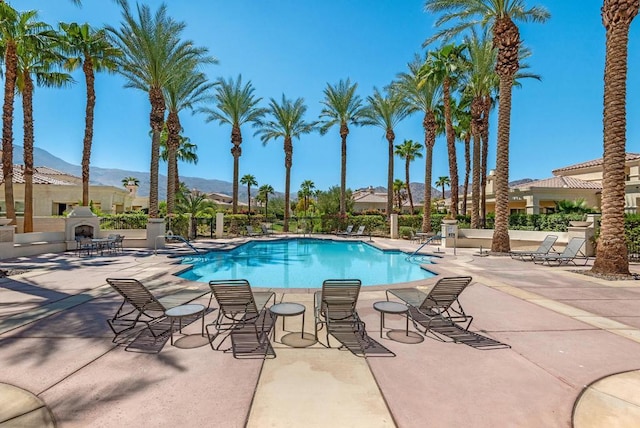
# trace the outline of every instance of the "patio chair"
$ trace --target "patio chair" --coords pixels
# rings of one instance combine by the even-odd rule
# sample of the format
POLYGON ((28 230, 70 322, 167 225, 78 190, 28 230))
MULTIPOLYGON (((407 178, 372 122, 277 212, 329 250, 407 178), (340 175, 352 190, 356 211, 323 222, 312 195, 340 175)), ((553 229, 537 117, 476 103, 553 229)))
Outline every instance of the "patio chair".
POLYGON ((425 334, 433 328, 449 326, 453 324, 459 324, 463 330, 467 330, 471 324, 473 317, 465 313, 458 298, 471 282, 472 278, 468 276, 461 276, 457 277, 445 277, 438 280, 428 293, 415 288, 388 289, 385 293, 388 301, 392 295, 406 303, 409 309, 409 315, 413 321, 416 328, 425 334))
POLYGON ((261 236, 262 234, 262 232, 255 231, 252 226, 248 225, 246 226, 247 236, 253 237, 254 236, 261 236))
POLYGON ((90 237, 76 237, 76 255, 81 256, 84 252, 88 256, 90 256, 97 251, 97 247, 90 237))
POLYGON ((265 306, 272 298, 275 305, 275 292, 253 292, 248 281, 243 279, 235 280, 213 280, 209 282, 212 293, 211 300, 214 296, 220 306, 216 320, 206 326, 211 348, 217 351, 227 338, 231 337, 232 344, 231 349, 235 358, 252 357, 258 356, 263 357, 276 356, 269 340, 269 334, 273 325, 273 317, 265 306), (214 346, 214 342, 222 333, 226 333, 220 342, 214 346))
POLYGON ((533 260, 534 256, 544 255, 549 253, 553 248, 553 246, 558 238, 558 236, 554 235, 547 235, 542 242, 537 250, 531 251, 510 251, 509 253, 512 259, 518 259, 524 261, 529 261, 533 260))
POLYGON ((364 322, 361 321, 356 310, 356 305, 362 282, 358 279, 328 279, 323 282, 322 289, 314 293, 315 336, 317 340, 319 327, 326 326, 326 333, 327 347, 331 347, 329 340, 329 334, 334 333, 338 333, 345 330, 362 334, 364 331, 364 322))
POLYGON ((577 266, 575 259, 584 259, 583 265, 587 264, 590 258, 584 254, 581 250, 586 241, 584 237, 573 237, 568 243, 563 252, 554 254, 550 253, 542 255, 537 255, 533 257, 534 263, 539 264, 547 263, 549 265, 555 264, 556 265, 561 265, 571 263, 577 266))
POLYGON ((273 232, 267 228, 268 227, 264 224, 261 224, 261 230, 263 235, 268 236, 273 234, 273 232))
POLYGON ((340 231, 335 234, 339 235, 350 235, 352 232, 354 226, 351 224, 349 225, 348 225, 345 231, 340 231))
POLYGON ((160 299, 154 296, 139 280, 131 278, 106 278, 107 283, 124 298, 120 306, 113 317, 106 321, 115 335, 112 343, 117 343, 123 334, 134 330, 141 322, 145 327, 139 333, 146 328, 154 340, 167 335, 170 331, 166 323, 161 322, 166 319, 165 313, 167 309, 188 303, 206 294, 206 292, 199 290, 186 290, 177 292, 160 299))
POLYGON ((365 226, 364 225, 360 225, 356 232, 349 234, 351 236, 362 236, 364 232, 365 228, 365 226))

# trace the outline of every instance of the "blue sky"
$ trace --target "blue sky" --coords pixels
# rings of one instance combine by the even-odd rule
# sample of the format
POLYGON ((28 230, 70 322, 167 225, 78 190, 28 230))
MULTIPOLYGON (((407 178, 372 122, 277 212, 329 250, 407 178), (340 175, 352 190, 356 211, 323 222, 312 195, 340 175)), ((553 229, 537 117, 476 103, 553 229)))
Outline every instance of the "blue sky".
MULTIPOLYGON (((289 98, 303 97, 308 108, 307 121, 317 120, 325 86, 346 78, 358 83, 358 94, 365 99, 375 87, 382 88, 403 71, 416 53, 424 53, 421 43, 433 33, 435 17, 423 11, 423 0, 334 0, 312 1, 286 0, 168 0, 169 15, 188 24, 184 36, 207 48, 220 62, 205 69, 211 80, 241 75, 252 82, 265 107, 271 97, 279 101, 283 93, 289 98)), ((533 54, 529 61, 531 71, 542 76, 542 81, 529 80, 513 92, 510 156, 510 180, 550 177, 555 168, 602 157, 602 125, 605 34, 600 15, 602 0, 579 1, 526 1, 527 5, 544 5, 552 15, 546 24, 520 24, 521 37, 533 54)), ((145 93, 123 87, 125 80, 118 75, 100 74, 96 77, 97 101, 92 161, 93 166, 148 172, 150 159, 149 102, 145 93)), ((36 88, 34 103, 36 145, 71 163, 80 164, 84 123, 85 86, 81 72, 73 74, 77 82, 71 89, 36 88)), ((203 115, 181 114, 185 135, 198 145, 198 165, 180 164, 180 175, 232 181, 233 168, 229 127, 205 122, 203 115)), ((310 180, 322 191, 340 183, 340 140, 337 128, 322 136, 314 132, 294 141, 291 191, 298 191, 301 181, 310 180)), ((370 186, 386 186, 387 169, 387 144, 381 128, 352 128, 348 140, 347 186, 352 189, 370 186)), ((122 14, 115 2, 104 0, 84 0, 81 8, 66 0, 23 0, 10 2, 16 9, 38 9, 40 19, 54 25, 60 21, 119 26, 122 14)), ((250 126, 244 126, 240 175, 253 174, 260 185, 269 184, 279 191, 284 191, 284 156, 282 140, 275 140, 263 146, 250 126)), ((627 151, 638 152, 640 78, 640 66, 638 22, 634 22, 631 30, 628 91, 627 151)), ((421 114, 416 114, 396 127, 396 145, 407 139, 422 142, 421 114)), ((433 178, 449 175, 444 137, 438 138, 434 151, 433 178)), ((424 182, 424 159, 417 159, 411 166, 411 182, 424 182)), ((497 110, 493 113, 488 168, 494 168, 497 110)), ((15 143, 22 146, 21 109, 16 105, 15 143)), ((404 161, 395 157, 395 177, 404 180, 404 161)), ((462 181, 463 146, 458 144, 458 157, 462 181)), ((154 12, 162 1, 146 0, 154 12)), ((166 173, 166 165, 161 164, 161 173, 166 173)))

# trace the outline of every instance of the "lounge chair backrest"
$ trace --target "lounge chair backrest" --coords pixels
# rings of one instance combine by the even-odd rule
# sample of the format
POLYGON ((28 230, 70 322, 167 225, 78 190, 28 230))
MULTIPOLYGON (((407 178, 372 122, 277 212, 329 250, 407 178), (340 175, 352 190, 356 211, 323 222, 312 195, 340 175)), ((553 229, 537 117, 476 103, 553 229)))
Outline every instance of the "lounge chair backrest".
POLYGON ((573 237, 568 243, 566 247, 562 253, 561 252, 561 257, 566 258, 575 258, 585 242, 585 238, 579 237, 573 237))
POLYGON ((124 299, 138 310, 142 312, 149 311, 165 311, 166 309, 146 287, 136 279, 124 278, 107 278, 106 280, 112 288, 114 288, 124 299))
POLYGON ((462 292, 470 283, 472 278, 468 276, 461 276, 459 277, 445 277, 438 280, 419 307, 420 310, 431 311, 435 309, 439 312, 446 311, 458 298, 458 297, 462 292))
POLYGON ((248 313, 258 313, 258 311, 252 291, 249 282, 243 279, 235 280, 213 280, 208 283, 218 303, 220 312, 229 314, 248 313))
POLYGON ((247 232, 250 234, 254 233, 253 227, 249 225, 247 225, 246 228, 247 232))
POLYGON ((365 226, 364 225, 360 225, 358 229, 355 233, 355 235, 362 235, 365 229, 365 226))
POLYGON ((328 279, 323 282, 321 293, 321 312, 323 316, 331 318, 335 317, 342 318, 354 312, 358 298, 362 282, 358 279, 328 279))
POLYGON ((352 232, 354 226, 352 225, 348 225, 345 231, 345 233, 349 234, 350 233, 352 232))
POLYGON ((261 224, 261 229, 263 234, 268 234, 269 232, 267 227, 265 226, 267 225, 261 224))
POLYGON ((536 253, 547 254, 552 248, 558 238, 558 236, 554 235, 547 235, 542 242, 536 253))

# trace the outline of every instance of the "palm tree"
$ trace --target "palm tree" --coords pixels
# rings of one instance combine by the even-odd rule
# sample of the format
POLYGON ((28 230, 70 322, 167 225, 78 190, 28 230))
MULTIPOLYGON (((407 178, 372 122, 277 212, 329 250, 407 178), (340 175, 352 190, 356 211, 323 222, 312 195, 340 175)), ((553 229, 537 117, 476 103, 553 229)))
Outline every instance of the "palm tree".
POLYGON ((272 186, 268 184, 267 184, 260 186, 260 187, 258 191, 258 197, 264 202, 265 206, 265 212, 264 210, 265 219, 267 218, 268 210, 268 203, 269 195, 273 195, 275 192, 272 186))
POLYGON ((45 23, 32 23, 32 30, 36 30, 23 39, 21 43, 17 45, 17 73, 16 86, 18 91, 22 96, 24 140, 24 179, 25 183, 24 208, 24 232, 33 232, 33 168, 34 128, 33 113, 34 78, 39 86, 52 87, 62 87, 70 84, 73 80, 69 74, 53 71, 56 67, 61 65, 65 58, 59 53, 61 41, 61 36, 45 23))
POLYGON ((448 176, 440 176, 436 182, 435 183, 436 186, 438 186, 442 187, 442 198, 444 201, 445 197, 445 186, 450 186, 450 180, 448 176))
POLYGON ((455 141, 455 132, 453 126, 453 116, 451 107, 452 103, 452 92, 457 88, 458 82, 462 72, 466 66, 463 53, 467 46, 463 45, 458 46, 452 44, 441 47, 438 51, 429 52, 428 57, 423 69, 424 74, 426 79, 432 79, 442 86, 442 103, 444 115, 445 130, 451 183, 451 201, 450 212, 456 216, 458 209, 458 171, 455 141))
POLYGON ((639 0, 605 0, 602 9, 602 21, 606 31, 606 51, 604 85, 604 145, 603 168, 602 213, 601 229, 597 244, 596 257, 592 271, 600 274, 629 275, 629 268, 624 223, 625 188, 626 128, 626 93, 628 42, 630 24, 638 13, 639 0))
MULTIPOLYGON (((432 177, 433 150, 438 130, 435 114, 435 107, 440 97, 440 86, 436 84, 433 80, 424 80, 421 73, 423 62, 418 54, 413 61, 408 64, 409 72, 399 74, 397 81, 392 84, 392 88, 400 93, 411 106, 412 111, 422 111, 424 115, 422 123, 424 131, 425 161, 425 174, 424 183, 431 183, 432 177)), ((431 186, 425 184, 423 208, 422 231, 426 233, 431 231, 431 186)))
POLYGON ((290 177, 292 162, 293 146, 292 142, 294 138, 300 138, 301 135, 309 133, 315 130, 316 126, 316 122, 305 122, 303 117, 307 109, 302 98, 299 98, 294 101, 286 98, 283 93, 281 103, 279 103, 271 97, 268 109, 270 120, 257 119, 253 125, 259 128, 254 135, 258 135, 265 146, 270 140, 274 140, 278 138, 283 138, 284 142, 285 162, 285 187, 284 220, 283 231, 288 233, 289 229, 290 203, 290 177))
POLYGON ((137 5, 137 18, 133 15, 126 0, 118 0, 122 7, 122 21, 119 29, 107 27, 112 43, 124 53, 118 60, 118 71, 127 81, 125 87, 138 89, 148 93, 151 107, 150 120, 152 132, 150 174, 149 217, 158 218, 158 175, 160 135, 165 121, 166 104, 163 90, 169 82, 185 69, 185 64, 194 64, 214 61, 206 56, 207 49, 199 48, 190 40, 182 40, 180 36, 185 28, 185 23, 176 21, 168 16, 166 5, 162 4, 153 15, 148 5, 137 5))
POLYGON ((60 23, 59 26, 66 36, 65 50, 68 57, 64 66, 69 72, 81 67, 85 76, 86 88, 85 129, 83 141, 82 170, 82 206, 89 206, 90 159, 93 136, 94 110, 96 101, 95 84, 95 72, 105 71, 114 73, 117 67, 116 60, 122 53, 108 41, 105 29, 94 30, 86 23, 81 25, 75 23, 60 23))
POLYGON ((472 160, 473 167, 472 174, 472 189, 471 228, 480 228, 480 218, 484 219, 486 214, 485 194, 486 188, 486 158, 488 151, 488 118, 491 106, 491 96, 497 76, 495 72, 496 52, 486 30, 479 36, 473 28, 471 35, 465 37, 464 41, 469 53, 469 67, 464 85, 464 96, 471 97, 470 110, 470 120, 471 134, 473 139, 472 160), (482 199, 482 217, 480 217, 481 205, 482 199), (485 106, 485 100, 489 101, 485 106))
POLYGON ((302 197, 304 200, 304 210, 306 215, 309 205, 309 198, 314 194, 313 189, 315 188, 315 184, 310 180, 306 180, 301 183, 301 188, 298 194, 298 198, 302 197))
POLYGON ((422 158, 421 151, 423 147, 422 144, 409 140, 405 140, 402 144, 395 146, 395 154, 405 160, 405 173, 407 186, 406 187, 412 215, 414 212, 414 207, 412 195, 410 187, 410 163, 417 158, 422 158))
POLYGON ((458 102, 453 104, 452 114, 454 118, 454 133, 457 140, 461 141, 464 145, 464 165, 465 175, 463 183, 462 213, 466 215, 467 209, 467 198, 469 183, 471 164, 470 144, 471 140, 471 129, 470 98, 467 94, 463 93, 458 102))
POLYGON ((33 10, 22 13, 18 12, 5 2, 0 4, 0 46, 4 54, 5 71, 4 76, 5 81, 4 92, 2 139, 2 160, 3 180, 5 188, 6 217, 12 220, 11 224, 15 224, 16 218, 13 188, 13 124, 14 102, 16 88, 18 56, 17 51, 18 45, 31 34, 38 31, 41 23, 34 23, 37 13, 33 10))
POLYGON ((397 124, 409 115, 412 111, 411 107, 397 91, 390 90, 386 96, 380 93, 378 89, 374 87, 374 94, 367 97, 368 104, 362 114, 363 118, 362 123, 366 125, 373 125, 383 129, 388 143, 388 159, 387 204, 386 208, 387 212, 387 217, 391 215, 393 208, 393 191, 394 151, 394 144, 395 136, 394 129, 397 124))
POLYGON ((334 86, 328 84, 324 91, 325 99, 321 102, 324 106, 320 115, 322 125, 320 127, 320 134, 324 135, 329 129, 335 125, 339 125, 339 129, 341 140, 341 181, 340 204, 340 215, 346 214, 346 175, 347 153, 347 137, 349 133, 349 124, 354 125, 361 125, 363 106, 361 98, 355 94, 357 87, 357 83, 351 84, 349 79, 345 80, 341 80, 334 86))
POLYGON ((511 94, 514 78, 519 68, 520 37, 518 28, 513 20, 521 21, 545 22, 550 16, 546 9, 539 7, 526 8, 523 0, 426 0, 425 9, 430 12, 446 12, 436 22, 436 27, 451 21, 457 22, 453 27, 439 31, 425 43, 439 39, 448 39, 480 23, 492 29, 494 47, 497 51, 496 71, 499 77, 499 100, 496 175, 496 194, 495 225, 492 243, 492 252, 508 252, 510 248, 508 229, 509 203, 508 185, 509 175, 509 149, 511 94))
POLYGON ((124 187, 128 186, 129 185, 139 186, 139 179, 138 179, 135 177, 130 176, 122 179, 121 181, 124 187))
POLYGON ((266 109, 257 107, 262 98, 254 96, 254 88, 251 82, 242 83, 242 76, 238 75, 237 79, 230 78, 226 80, 220 77, 216 82, 216 109, 206 108, 206 107, 198 109, 207 115, 206 122, 217 121, 220 125, 225 124, 231 125, 231 140, 232 146, 231 153, 234 160, 232 213, 237 214, 239 158, 242 152, 241 147, 242 141, 241 126, 247 123, 256 123, 264 116, 266 109))
POLYGON ((241 178, 240 183, 247 186, 248 200, 248 214, 251 215, 251 186, 255 186, 259 185, 254 175, 248 174, 246 174, 241 178))
POLYGON ((197 63, 184 63, 184 69, 168 82, 164 88, 164 95, 168 112, 166 124, 167 134, 166 142, 168 171, 167 176, 167 214, 171 215, 174 210, 176 193, 177 171, 177 155, 181 142, 180 132, 182 128, 179 117, 179 112, 188 109, 193 110, 196 105, 205 101, 208 97, 213 84, 208 82, 205 74, 196 70, 197 63))
MULTIPOLYGON (((190 138, 183 135, 179 135, 179 144, 176 153, 175 175, 175 179, 173 183, 175 195, 177 200, 180 189, 179 169, 177 161, 194 164, 198 164, 197 145, 193 143, 191 143, 190 138)), ((160 147, 160 159, 168 163, 169 155, 167 145, 168 134, 166 124, 161 134, 160 147)))
POLYGON ((402 205, 406 197, 403 191, 408 187, 406 183, 399 179, 395 179, 393 182, 393 191, 394 197, 396 201, 398 209, 398 212, 402 213, 402 205))

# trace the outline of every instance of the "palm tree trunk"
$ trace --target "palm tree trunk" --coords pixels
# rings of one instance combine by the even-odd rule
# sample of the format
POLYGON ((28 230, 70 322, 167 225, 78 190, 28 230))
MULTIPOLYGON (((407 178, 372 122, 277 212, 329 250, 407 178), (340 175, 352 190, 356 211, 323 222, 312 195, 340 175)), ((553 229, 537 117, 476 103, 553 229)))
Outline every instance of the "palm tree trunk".
POLYGON ((250 217, 251 213, 251 195, 250 190, 251 186, 249 185, 247 185, 248 199, 248 214, 250 217))
POLYGON ((626 130, 626 85, 627 75, 629 26, 638 13, 639 0, 605 0, 602 10, 602 18, 606 31, 606 52, 604 84, 604 145, 603 168, 602 213, 601 229, 597 244, 597 253, 592 271, 599 274, 620 275, 630 275, 624 225, 625 186, 626 130))
POLYGON ((177 158, 177 151, 179 146, 180 132, 180 123, 177 111, 170 111, 167 117, 167 197, 167 215, 172 215, 175 210, 175 185, 177 158))
POLYGON ((410 165, 410 160, 408 156, 406 159, 405 170, 406 182, 408 198, 409 198, 411 212, 410 213, 412 216, 414 213, 414 208, 411 190, 410 187, 410 171, 409 173, 410 165))
POLYGON ((479 214, 480 186, 481 168, 480 161, 481 157, 480 152, 481 140, 480 133, 482 109, 482 100, 475 96, 471 105, 471 113, 472 117, 471 124, 471 131, 473 138, 473 144, 472 155, 473 159, 472 182, 472 199, 471 228, 479 228, 479 214))
POLYGON ((8 41, 6 46, 5 59, 5 87, 3 111, 2 159, 3 173, 3 178, 5 189, 6 217, 12 220, 11 224, 16 224, 16 219, 15 206, 13 190, 13 116, 14 107, 15 86, 17 75, 17 59, 16 46, 13 41, 8 41))
POLYGON ((238 189, 239 171, 239 158, 242 152, 241 147, 242 137, 240 128, 235 122, 232 128, 231 138, 231 142, 233 146, 231 150, 232 155, 234 160, 233 173, 233 190, 232 213, 237 215, 238 209, 238 195, 239 187, 238 189))
POLYGON ((283 232, 289 232, 289 222, 290 200, 290 174, 292 163, 292 156, 293 150, 292 139, 290 136, 286 136, 284 141, 285 161, 285 169, 286 173, 285 182, 285 198, 284 217, 283 232))
POLYGON ((346 178, 347 156, 347 138, 349 131, 348 127, 346 123, 342 123, 340 128, 341 144, 341 178, 340 201, 340 216, 343 217, 346 213, 346 178))
POLYGON ((510 252, 510 243, 508 230, 509 208, 509 190, 508 186, 509 174, 509 150, 510 128, 511 97, 512 93, 513 77, 519 69, 518 59, 520 42, 518 29, 508 16, 498 18, 494 26, 494 45, 498 48, 496 71, 499 77, 499 106, 496 175, 496 214, 492 245, 492 252, 505 253, 510 252))
POLYGON ((34 142, 33 119, 33 82, 28 71, 23 72, 24 83, 23 94, 23 106, 24 156, 24 178, 25 182, 24 209, 24 222, 23 229, 24 233, 33 232, 33 153, 34 142))
POLYGON ((393 183, 394 161, 394 148, 393 144, 395 137, 394 131, 391 129, 387 129, 386 136, 388 143, 388 154, 389 158, 388 163, 388 178, 387 189, 388 187, 387 196, 387 218, 388 220, 393 212, 393 183))
POLYGON ((470 141, 471 137, 470 133, 466 133, 464 142, 465 160, 465 176, 463 190, 462 212, 465 216, 467 212, 467 199, 469 183, 471 165, 470 146, 470 141))
POLYGON ((150 173, 149 215, 150 218, 158 218, 158 191, 159 169, 159 151, 161 131, 164 125, 165 101, 161 88, 155 87, 151 87, 149 91, 149 97, 151 105, 150 122, 152 134, 150 173))
POLYGON ((458 215, 458 175, 457 160, 455 142, 455 135, 452 122, 451 102, 450 93, 450 82, 448 78, 445 78, 443 85, 443 93, 445 120, 445 129, 448 153, 451 197, 450 212, 454 217, 458 215))
POLYGON ((483 102, 483 106, 482 123, 480 131, 482 149, 481 160, 481 194, 480 198, 481 206, 480 223, 482 227, 486 226, 487 211, 486 204, 487 168, 488 149, 489 139, 489 117, 491 106, 491 100, 490 96, 485 96, 483 102))
POLYGON ((83 70, 85 76, 86 86, 86 99, 85 122, 85 130, 83 142, 82 169, 82 206, 89 206, 90 200, 89 194, 90 172, 90 159, 92 146, 95 100, 96 100, 95 89, 95 79, 92 58, 88 55, 84 57, 83 70))
POLYGON ((427 111, 423 119, 424 138, 425 148, 425 183, 424 196, 423 211, 422 232, 426 233, 431 231, 431 203, 432 197, 431 192, 433 153, 433 148, 435 144, 436 124, 435 117, 433 111, 427 111))

